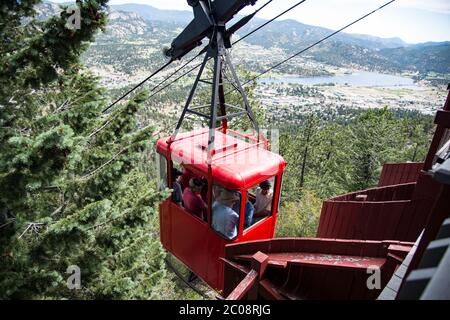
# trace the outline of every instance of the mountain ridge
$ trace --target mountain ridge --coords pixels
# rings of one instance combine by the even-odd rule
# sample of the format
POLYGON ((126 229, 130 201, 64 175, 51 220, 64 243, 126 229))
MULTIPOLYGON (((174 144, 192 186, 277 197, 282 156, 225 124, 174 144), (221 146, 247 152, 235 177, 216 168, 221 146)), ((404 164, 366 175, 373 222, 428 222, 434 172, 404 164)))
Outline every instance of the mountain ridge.
MULTIPOLYGON (((113 5, 109 6, 116 10, 128 12, 136 12, 146 19, 153 20, 178 22, 183 23, 187 23, 191 21, 193 17, 192 12, 183 10, 165 10, 156 8, 150 5, 131 3, 133 4, 113 5)), ((362 41, 372 42, 385 43, 383 47, 393 47, 397 46, 399 47, 407 44, 399 38, 384 38, 370 35, 343 33, 348 37, 353 37, 362 41), (394 43, 393 45, 389 45, 390 43, 394 43)), ((294 19, 284 19, 282 20, 275 20, 273 23, 278 26, 281 23, 298 24, 298 26, 305 26, 308 28, 317 28, 331 32, 335 31, 334 30, 322 27, 312 25, 308 25, 294 19)), ((256 17, 254 17, 249 25, 255 27, 255 23, 261 25, 269 20, 256 17)), ((370 47, 377 47, 372 44, 370 47)))
POLYGON ((149 20, 168 21, 184 23, 188 23, 193 17, 193 13, 189 11, 181 10, 171 10, 159 9, 150 5, 141 4, 133 3, 126 3, 128 4, 110 5, 110 7, 118 11, 129 12, 136 12, 144 18, 149 20))
MULTIPOLYGON (((105 33, 100 34, 87 54, 89 65, 99 65, 112 66, 117 71, 124 73, 131 73, 142 68, 151 69, 152 65, 161 63, 164 58, 161 53, 162 48, 169 45, 192 18, 192 13, 188 11, 168 10, 157 9, 149 5, 132 4, 110 6, 110 19, 105 33), (128 10, 121 12, 120 8, 128 10)), ((418 79, 425 79, 430 72, 443 74, 450 73, 450 42, 429 42, 418 44, 409 44, 398 38, 381 38, 368 35, 343 33, 339 33, 308 52, 308 55, 287 64, 279 71, 287 73, 301 73, 305 70, 303 64, 312 59, 320 63, 338 67, 355 68, 392 73, 401 73, 418 74, 418 79)), ((308 25, 293 19, 284 19, 269 24, 243 41, 235 51, 240 63, 246 64, 249 69, 258 72, 274 63, 331 34, 333 30, 321 27, 308 25)), ((254 18, 243 28, 238 33, 235 37, 240 37, 263 24, 266 20, 259 18, 254 18)), ((52 13, 44 11, 56 11, 57 4, 47 2, 40 6, 39 15, 47 17, 52 13)), ((310 72, 305 73, 312 75, 320 73, 314 66, 310 67, 310 72)))
MULTIPOLYGON (((186 23, 191 21, 193 17, 192 12, 185 10, 172 10, 160 9, 150 5, 134 3, 128 3, 130 4, 110 5, 110 7, 118 11, 131 12, 136 12, 144 18, 150 20, 181 22, 186 23)), ((411 46, 420 46, 424 45, 428 46, 437 45, 444 43, 450 43, 450 41, 417 43, 408 43, 399 37, 381 37, 367 34, 351 33, 347 33, 343 32, 344 35, 358 39, 374 42, 387 43, 383 46, 393 48, 411 46)), ((283 22, 295 23, 312 28, 318 28, 332 32, 336 30, 318 26, 305 24, 295 19, 285 19, 281 20, 275 20, 274 23, 283 22)), ((257 22, 261 24, 269 20, 256 17, 251 22, 257 22)))
MULTIPOLYGON (((180 23, 187 23, 191 21, 193 17, 193 13, 191 11, 183 10, 178 10, 160 9, 147 4, 132 3, 109 5, 109 8, 116 10, 114 11, 133 12, 147 20, 156 21, 166 21, 180 23)), ((399 37, 381 37, 367 34, 351 33, 342 32, 343 35, 357 39, 373 42, 387 43, 383 46, 386 48, 391 48, 417 46, 431 46, 445 44, 450 44, 450 41, 445 41, 435 42, 431 41, 422 43, 408 43, 399 37)), ((332 32, 336 30, 318 26, 306 24, 294 19, 290 19, 276 20, 272 23, 292 23, 311 28, 315 28, 332 32)), ((56 3, 47 0, 42 2, 43 4, 62 5, 68 5, 74 2, 56 3)), ((256 17, 251 20, 252 25, 256 22, 261 24, 269 20, 256 17)))

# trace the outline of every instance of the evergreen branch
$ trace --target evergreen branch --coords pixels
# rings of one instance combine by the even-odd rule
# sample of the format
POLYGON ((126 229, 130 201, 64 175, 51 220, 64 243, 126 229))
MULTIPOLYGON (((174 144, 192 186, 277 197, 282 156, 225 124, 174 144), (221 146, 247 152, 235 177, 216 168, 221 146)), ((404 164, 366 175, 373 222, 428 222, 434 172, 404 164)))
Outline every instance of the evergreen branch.
POLYGON ((89 231, 95 229, 96 229, 105 225, 111 222, 113 222, 119 219, 124 217, 126 215, 124 214, 122 215, 121 215, 117 217, 107 220, 99 224, 93 226, 86 229, 85 230, 85 231, 89 231))
MULTIPOLYGON (((88 137, 89 139, 96 135, 96 134, 102 130, 110 123, 111 123, 112 119, 108 119, 102 126, 94 130, 88 137)), ((111 118, 113 118, 112 116, 111 118)))
POLYGON ((55 110, 54 113, 61 112, 63 112, 73 107, 73 105, 90 94, 95 92, 96 89, 94 89, 87 91, 85 94, 79 97, 73 101, 71 102, 66 106, 60 110, 55 110))
POLYGON ((56 190, 60 190, 60 187, 58 186, 44 186, 46 187, 42 187, 41 190, 44 191, 54 191, 56 188, 56 190))
POLYGON ((2 225, 0 225, 0 229, 2 229, 2 228, 7 226, 8 225, 12 223, 17 219, 14 218, 12 219, 11 220, 7 222, 2 225))
MULTIPOLYGON (((111 163, 120 155, 134 145, 132 144, 129 145, 118 152, 110 159, 99 167, 88 173, 79 178, 81 180, 86 180, 111 163)), ((161 129, 157 131, 152 134, 152 137, 159 135, 164 128, 161 129)), ((151 127, 151 125, 149 125, 139 130, 143 131, 151 127)))
POLYGON ((55 109, 57 110, 53 111, 53 115, 54 114, 58 113, 62 108, 64 111, 64 108, 69 101, 71 99, 67 99, 61 104, 62 105, 57 108, 55 109))
POLYGON ((29 223, 27 227, 18 238, 19 239, 26 233, 31 226, 31 223, 30 225, 29 223))
POLYGON ((131 147, 131 145, 129 145, 118 152, 110 159, 97 168, 81 177, 80 180, 86 180, 88 179, 102 169, 111 163, 120 155, 131 147))
POLYGON ((42 227, 46 223, 41 223, 31 222, 30 224, 29 222, 27 227, 18 238, 19 239, 30 229, 36 233, 38 233, 42 227))
POLYGON ((114 260, 120 259, 120 256, 125 252, 126 252, 131 249, 140 244, 142 240, 148 240, 148 235, 144 235, 136 239, 135 239, 133 243, 130 245, 124 248, 123 248, 110 256, 109 259, 110 259, 109 261, 110 263, 113 259, 114 260))
POLYGON ((65 205, 65 203, 53 211, 50 215, 51 216, 53 216, 59 213, 60 212, 61 212, 65 205))
MULTIPOLYGON (((90 139, 95 136, 112 122, 113 119, 114 121, 115 115, 116 114, 111 113, 110 116, 110 118, 104 122, 102 126, 95 129, 89 134, 88 138, 90 139)), ((166 126, 161 128, 152 135, 153 137, 157 136, 162 132, 166 131, 168 128, 173 127, 176 125, 176 122, 169 124, 166 126)), ((150 127, 151 126, 147 126, 143 129, 150 127)))
POLYGON ((21 134, 26 134, 24 135, 29 136, 29 132, 30 128, 14 128, 10 126, 5 126, 7 127, 0 127, 3 129, 7 129, 15 131, 21 134))

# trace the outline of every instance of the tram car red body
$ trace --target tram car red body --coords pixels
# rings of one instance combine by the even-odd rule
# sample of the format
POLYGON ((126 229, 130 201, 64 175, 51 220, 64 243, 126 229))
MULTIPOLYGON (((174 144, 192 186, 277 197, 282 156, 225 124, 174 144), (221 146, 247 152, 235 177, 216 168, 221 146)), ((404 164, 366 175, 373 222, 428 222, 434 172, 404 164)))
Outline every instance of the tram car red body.
POLYGON ((174 167, 182 168, 185 172, 206 182, 202 197, 208 208, 203 220, 197 213, 189 211, 170 197, 161 203, 159 212, 160 216, 160 232, 161 242, 164 248, 185 264, 189 269, 213 288, 220 291, 224 288, 223 277, 224 265, 221 259, 225 255, 225 245, 254 240, 271 239, 274 235, 283 173, 286 163, 281 156, 268 150, 267 140, 260 140, 252 136, 244 135, 228 129, 227 135, 217 129, 215 133, 215 146, 209 159, 208 154, 208 139, 209 128, 178 134, 175 140, 164 138, 158 140, 157 147, 161 187, 173 188, 174 181, 173 172, 174 167), (224 188, 235 193, 240 199, 236 211, 239 215, 236 236, 231 239, 214 228, 212 224, 214 217, 212 208, 217 188, 224 188), (272 200, 271 211, 265 216, 253 219, 252 224, 244 228, 246 200, 253 204, 255 200, 254 190, 262 181, 272 180, 272 200))

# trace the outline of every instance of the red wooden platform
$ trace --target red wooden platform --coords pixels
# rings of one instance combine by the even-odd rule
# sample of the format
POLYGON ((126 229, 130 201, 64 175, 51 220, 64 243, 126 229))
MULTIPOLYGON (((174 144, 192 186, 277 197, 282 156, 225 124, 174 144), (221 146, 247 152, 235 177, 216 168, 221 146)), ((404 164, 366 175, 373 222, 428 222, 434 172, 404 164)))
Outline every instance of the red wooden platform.
MULTIPOLYGON (((310 266, 314 266, 341 269, 351 268, 356 269, 361 269, 365 270, 371 266, 375 266, 380 268, 385 263, 385 259, 381 258, 365 257, 346 255, 315 253, 307 253, 298 252, 294 253, 278 253, 268 254, 268 265, 275 267, 285 268, 289 265, 310 266)), ((252 260, 253 255, 239 255, 234 258, 237 260, 248 261, 252 260)))
POLYGON ((335 197, 324 202, 316 238, 284 238, 247 242, 226 246, 224 262, 224 295, 232 299, 375 299, 401 263, 423 230, 423 235, 407 269, 407 274, 417 266, 428 243, 436 237, 438 230, 450 209, 448 194, 441 184, 432 179, 430 171, 437 158, 437 152, 450 138, 450 93, 442 110, 438 111, 435 121, 437 128, 424 163, 385 164, 377 187, 335 197), (374 268, 379 268, 381 275, 381 289, 371 289, 367 286, 368 272, 374 268))
POLYGON ((409 251, 413 244, 404 242, 345 240, 310 238, 281 238, 227 246, 224 261, 226 282, 224 292, 229 299, 244 298, 289 299, 371 299, 376 297, 387 282, 394 271, 409 251), (381 277, 380 289, 367 290, 368 270, 379 269, 381 277))

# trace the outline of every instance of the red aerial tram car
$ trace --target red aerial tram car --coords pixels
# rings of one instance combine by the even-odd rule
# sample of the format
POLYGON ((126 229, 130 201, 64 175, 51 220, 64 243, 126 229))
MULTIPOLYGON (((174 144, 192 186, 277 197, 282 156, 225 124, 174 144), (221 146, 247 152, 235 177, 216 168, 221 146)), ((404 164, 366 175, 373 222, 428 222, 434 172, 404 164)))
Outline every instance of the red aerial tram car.
POLYGON ((219 258, 224 257, 225 245, 235 243, 252 240, 271 239, 274 235, 283 172, 286 164, 282 157, 267 150, 267 142, 229 130, 225 133, 219 129, 215 131, 215 147, 212 151, 213 155, 209 160, 207 145, 210 131, 206 128, 192 131, 187 133, 179 134, 175 140, 163 138, 157 142, 157 151, 159 156, 160 178, 163 187, 173 188, 174 180, 172 174, 173 168, 181 166, 185 172, 189 171, 190 175, 198 177, 206 181, 206 185, 203 197, 208 209, 204 219, 173 201, 171 196, 160 205, 160 222, 161 242, 166 249, 185 264, 188 268, 212 287, 219 291, 223 289, 223 261, 219 258), (212 207, 218 188, 223 188, 231 191, 239 195, 239 200, 234 208, 239 215, 236 237, 230 238, 213 227, 214 213, 212 207), (263 216, 254 218, 250 226, 244 227, 245 209, 248 200, 254 205, 255 199, 255 189, 262 181, 271 180, 273 189, 271 211, 263 216))
MULTIPOLYGON (((223 279, 224 265, 220 258, 224 257, 225 245, 250 240, 259 240, 272 238, 274 234, 283 172, 286 164, 282 157, 268 150, 268 143, 262 135, 244 90, 238 78, 227 49, 232 48, 231 36, 251 19, 254 14, 242 18, 229 28, 225 26, 243 7, 256 4, 256 0, 229 0, 213 1, 198 0, 187 2, 193 7, 194 19, 173 41, 170 48, 164 51, 171 61, 179 59, 201 44, 201 40, 207 38, 209 43, 197 55, 205 54, 174 133, 168 138, 160 139, 157 143, 161 187, 174 188, 173 168, 183 169, 188 178, 195 177, 207 183, 201 193, 202 197, 201 212, 193 212, 187 208, 186 202, 173 201, 171 197, 160 205, 160 222, 161 242, 166 249, 185 264, 189 269, 213 288, 220 291, 224 288, 223 279), (229 121, 234 118, 247 117, 254 130, 252 134, 245 135, 229 129, 229 121), (210 103, 191 107, 199 83, 210 85, 211 93, 210 103), (188 116, 194 116, 205 124, 205 128, 179 134, 184 118, 188 116), (224 101, 228 93, 224 89, 237 91, 241 97, 238 105, 232 105, 224 101), (266 197, 264 210, 255 210, 255 216, 251 216, 250 212, 257 199, 257 191, 261 202, 261 193, 266 197), (201 78, 209 61, 213 62, 211 79, 201 78), (256 188, 262 181, 270 181, 272 190, 267 190, 267 182, 263 193, 256 188)), ((196 202, 200 193, 196 192, 196 202)))

